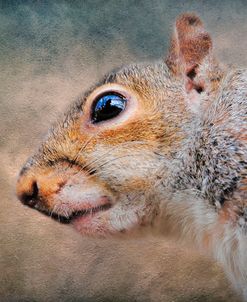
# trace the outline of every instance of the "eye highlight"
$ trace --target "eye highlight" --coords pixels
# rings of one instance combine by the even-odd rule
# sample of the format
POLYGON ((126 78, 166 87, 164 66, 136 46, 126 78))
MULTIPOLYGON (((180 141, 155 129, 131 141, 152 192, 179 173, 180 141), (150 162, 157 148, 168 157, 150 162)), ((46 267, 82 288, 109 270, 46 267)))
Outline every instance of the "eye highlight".
POLYGON ((91 118, 93 123, 96 123, 114 118, 117 116, 126 108, 127 100, 125 97, 118 93, 114 92, 107 92, 107 93, 98 97, 94 103, 92 109, 91 118))

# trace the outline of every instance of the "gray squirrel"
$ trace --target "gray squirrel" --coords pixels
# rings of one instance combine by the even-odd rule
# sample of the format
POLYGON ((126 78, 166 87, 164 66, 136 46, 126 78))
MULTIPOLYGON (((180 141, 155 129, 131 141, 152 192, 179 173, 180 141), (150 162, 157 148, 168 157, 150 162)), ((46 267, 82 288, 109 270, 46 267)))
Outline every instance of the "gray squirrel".
POLYGON ((134 64, 110 73, 73 103, 65 115, 53 126, 35 154, 29 159, 22 169, 17 184, 17 194, 22 203, 62 222, 73 225, 82 235, 101 236, 129 236, 133 234, 160 233, 174 236, 211 255, 222 264, 231 282, 247 301, 247 99, 247 71, 225 67, 217 62, 212 50, 212 41, 199 18, 194 13, 186 13, 179 16, 175 24, 169 52, 165 60, 152 63, 134 64))

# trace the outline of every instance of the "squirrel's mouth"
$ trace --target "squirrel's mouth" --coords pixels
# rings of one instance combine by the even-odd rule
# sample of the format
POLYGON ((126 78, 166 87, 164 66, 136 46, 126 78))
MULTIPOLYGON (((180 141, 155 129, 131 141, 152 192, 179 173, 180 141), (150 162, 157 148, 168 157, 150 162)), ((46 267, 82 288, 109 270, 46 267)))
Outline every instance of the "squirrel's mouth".
POLYGON ((90 208, 85 210, 76 211, 70 215, 71 216, 67 219, 70 220, 67 222, 71 222, 77 219, 77 218, 84 217, 93 216, 98 213, 101 212, 109 210, 109 209, 113 206, 109 203, 95 207, 90 208))
POLYGON ((63 224, 69 224, 79 218, 84 217, 91 217, 100 212, 106 211, 112 207, 112 204, 108 203, 106 203, 106 204, 90 208, 79 210, 77 210, 73 212, 68 216, 61 215, 53 212, 48 212, 47 210, 41 209, 39 207, 38 211, 45 215, 50 217, 55 220, 63 224))

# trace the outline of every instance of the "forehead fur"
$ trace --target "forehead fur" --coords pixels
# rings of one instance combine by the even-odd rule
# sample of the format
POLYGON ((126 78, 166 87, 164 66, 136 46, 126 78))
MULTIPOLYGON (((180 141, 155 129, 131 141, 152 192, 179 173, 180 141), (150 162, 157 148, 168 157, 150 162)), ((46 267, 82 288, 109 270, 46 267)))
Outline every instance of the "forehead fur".
POLYGON ((168 68, 166 64, 161 61, 154 63, 150 63, 134 64, 113 70, 108 74, 101 80, 94 85, 81 96, 72 106, 67 114, 74 119, 76 112, 82 112, 85 103, 89 95, 97 88, 105 84, 116 83, 127 87, 132 89, 140 95, 145 97, 152 96, 162 94, 166 91, 172 86, 174 86, 174 78, 172 83, 171 80, 171 76, 168 68))
POLYGON ((121 69, 114 74, 115 75, 111 74, 106 78, 106 82, 109 83, 115 82, 123 85, 127 85, 132 88, 136 90, 137 92, 142 93, 145 88, 158 91, 159 89, 163 87, 166 82, 170 80, 170 74, 168 68, 166 64, 162 62, 157 62, 155 63, 146 63, 140 64, 130 65, 121 69))

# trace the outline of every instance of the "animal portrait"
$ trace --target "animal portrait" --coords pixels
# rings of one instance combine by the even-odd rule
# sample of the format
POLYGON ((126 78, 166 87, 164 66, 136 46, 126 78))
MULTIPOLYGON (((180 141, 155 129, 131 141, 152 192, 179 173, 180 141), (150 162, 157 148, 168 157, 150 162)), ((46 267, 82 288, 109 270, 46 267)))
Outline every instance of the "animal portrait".
MULTIPOLYGON (((101 14, 95 4, 77 2, 73 4, 28 3, 3 5, 4 26, 2 31, 7 35, 10 29, 18 31, 14 21, 22 19, 19 31, 15 38, 4 44, 3 77, 4 112, 3 161, 2 168, 9 178, 3 178, 4 198, 13 202, 4 216, 7 234, 3 225, 3 270, 7 272, 3 279, 3 296, 6 301, 20 297, 45 301, 51 299, 97 301, 194 301, 245 301, 247 297, 247 219, 246 188, 247 151, 246 90, 247 75, 242 44, 228 54, 223 51, 243 33, 233 31, 239 26, 245 26, 243 13, 247 6, 239 0, 234 7, 208 4, 208 14, 204 15, 197 4, 179 6, 173 11, 168 0, 164 4, 156 3, 161 20, 170 8, 173 13, 165 23, 145 24, 147 16, 139 11, 139 5, 103 4, 103 13, 119 16, 102 22, 101 14), (138 37, 129 35, 131 25, 122 26, 121 16, 125 13, 144 21, 138 37), (216 11, 221 13, 222 17, 240 16, 230 28, 230 23, 215 17, 216 11), (19 46, 19 56, 15 50, 7 52, 12 43, 19 46), (157 49, 145 44, 145 33, 149 42, 159 45, 157 49), (9 109, 11 96, 16 104, 10 115, 9 109), (160 29, 165 26, 165 36, 162 43, 160 29), (12 278, 18 272, 21 276, 19 281, 12 278), (185 272, 195 273, 190 278, 185 272), (137 46, 129 46, 136 40, 137 46), (14 84, 6 84, 9 78, 14 84), (16 240, 22 241, 18 247, 16 240), (94 16, 94 22, 88 16, 94 16)), ((149 5, 146 1, 145 8, 148 12, 149 5)))

